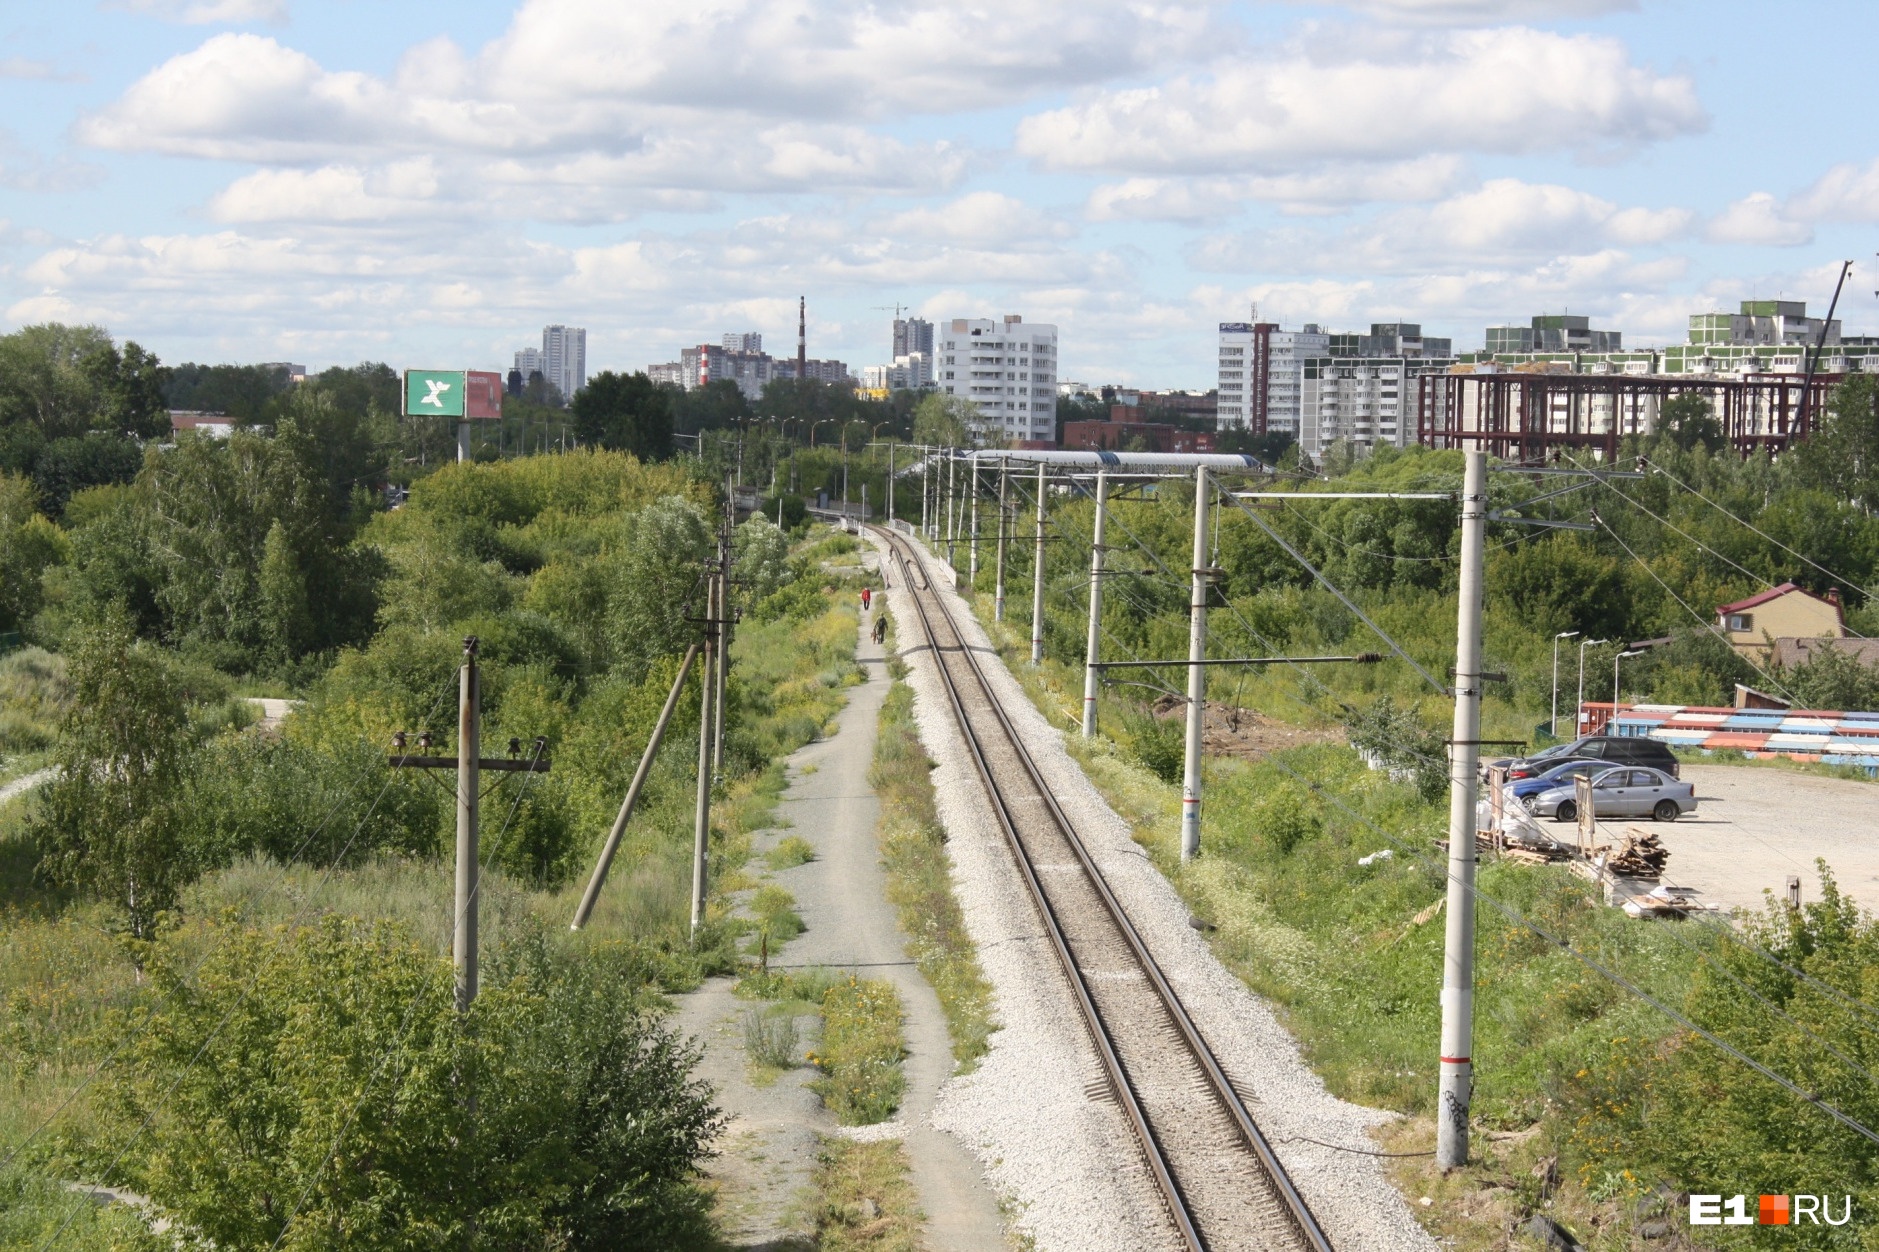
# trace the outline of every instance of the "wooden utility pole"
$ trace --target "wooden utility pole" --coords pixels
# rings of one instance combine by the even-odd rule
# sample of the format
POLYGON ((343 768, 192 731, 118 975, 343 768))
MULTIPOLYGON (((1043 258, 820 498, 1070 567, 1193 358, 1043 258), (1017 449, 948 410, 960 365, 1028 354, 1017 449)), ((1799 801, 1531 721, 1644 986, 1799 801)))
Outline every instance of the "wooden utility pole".
POLYGON ((615 821, 604 844, 588 886, 571 924, 571 930, 580 930, 590 918, 627 825, 635 808, 666 730, 672 717, 687 678, 701 647, 694 643, 686 652, 661 713, 649 739, 615 821))
POLYGON ((713 726, 714 684, 712 667, 718 650, 718 632, 720 581, 715 570, 708 580, 707 600, 701 683, 699 750, 694 835, 693 875, 690 920, 691 934, 696 936, 704 920, 711 790, 713 778, 713 726))
MULTIPOLYGON (((458 750, 456 758, 417 756, 406 754, 407 732, 396 732, 390 764, 395 768, 448 769, 457 771, 456 803, 457 831, 454 888, 453 956, 457 1011, 466 1013, 478 993, 478 919, 480 888, 479 837, 480 774, 483 770, 546 773, 551 765, 542 756, 546 741, 537 738, 533 758, 520 760, 521 739, 510 739, 510 759, 480 758, 480 678, 477 659, 478 640, 474 635, 464 639, 464 663, 460 670, 460 696, 458 750)), ((432 743, 429 730, 419 733, 419 749, 428 751, 432 743)))

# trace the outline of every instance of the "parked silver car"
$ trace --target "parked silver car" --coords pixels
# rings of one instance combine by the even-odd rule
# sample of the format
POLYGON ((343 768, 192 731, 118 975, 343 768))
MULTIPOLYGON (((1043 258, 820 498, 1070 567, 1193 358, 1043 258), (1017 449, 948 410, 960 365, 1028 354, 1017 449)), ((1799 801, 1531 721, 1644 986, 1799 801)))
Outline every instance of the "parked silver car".
MULTIPOLYGON (((1682 782, 1659 770, 1628 766, 1612 768, 1592 777, 1594 811, 1599 818, 1650 817, 1660 821, 1670 821, 1697 808, 1693 783, 1682 782)), ((1578 817, 1575 787, 1569 778, 1564 785, 1551 788, 1532 798, 1530 810, 1535 816, 1549 816, 1561 821, 1574 821, 1578 817)))

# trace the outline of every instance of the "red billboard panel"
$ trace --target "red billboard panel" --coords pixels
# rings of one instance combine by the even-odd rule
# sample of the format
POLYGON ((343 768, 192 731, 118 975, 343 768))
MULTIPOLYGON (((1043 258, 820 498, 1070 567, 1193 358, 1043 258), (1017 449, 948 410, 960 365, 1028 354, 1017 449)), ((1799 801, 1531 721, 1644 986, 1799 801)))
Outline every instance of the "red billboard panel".
POLYGON ((464 420, 500 420, 502 413, 502 400, 504 392, 503 377, 499 372, 479 371, 469 371, 466 375, 464 420))

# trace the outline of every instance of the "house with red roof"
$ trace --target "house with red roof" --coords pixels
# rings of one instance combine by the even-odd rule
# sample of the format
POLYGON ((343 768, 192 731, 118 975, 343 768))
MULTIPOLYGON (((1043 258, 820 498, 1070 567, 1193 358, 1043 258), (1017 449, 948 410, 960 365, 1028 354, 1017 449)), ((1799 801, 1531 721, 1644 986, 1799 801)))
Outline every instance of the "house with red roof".
POLYGON ((1740 654, 1758 665, 1767 665, 1781 640, 1841 639, 1848 636, 1838 590, 1830 590, 1826 596, 1815 595, 1790 581, 1737 602, 1717 607, 1720 630, 1740 654))

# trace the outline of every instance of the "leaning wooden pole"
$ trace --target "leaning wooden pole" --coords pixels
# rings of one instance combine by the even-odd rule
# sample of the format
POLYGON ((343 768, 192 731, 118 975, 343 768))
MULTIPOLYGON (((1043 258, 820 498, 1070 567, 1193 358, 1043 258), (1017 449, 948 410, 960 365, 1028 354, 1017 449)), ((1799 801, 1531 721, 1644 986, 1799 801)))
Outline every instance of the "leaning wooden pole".
POLYGON ((601 851, 589 883, 572 921, 570 930, 579 930, 587 923, 596 904, 622 837, 642 792, 664 734, 672 717, 700 646, 694 643, 687 651, 647 744, 618 814, 601 851))

